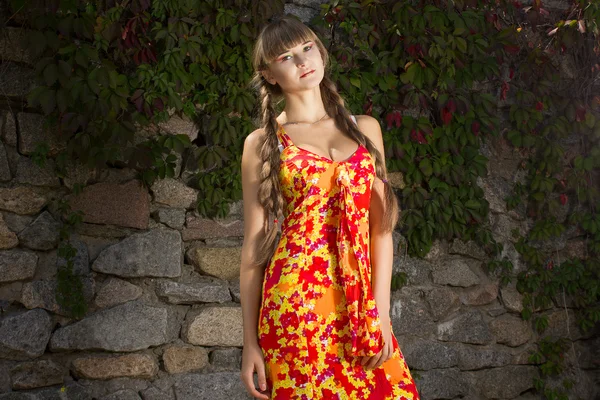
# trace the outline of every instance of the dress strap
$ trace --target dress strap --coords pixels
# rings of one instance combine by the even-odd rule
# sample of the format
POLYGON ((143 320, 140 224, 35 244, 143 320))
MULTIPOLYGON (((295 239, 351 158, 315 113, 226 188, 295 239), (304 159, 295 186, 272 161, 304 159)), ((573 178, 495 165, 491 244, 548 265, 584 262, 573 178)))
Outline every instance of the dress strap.
POLYGON ((354 123, 357 125, 357 121, 355 116, 353 115, 350 116, 354 123))
POLYGON ((276 132, 279 144, 278 147, 280 152, 291 144, 291 140, 285 131, 283 127, 279 124, 278 123, 278 127, 277 132, 276 132))

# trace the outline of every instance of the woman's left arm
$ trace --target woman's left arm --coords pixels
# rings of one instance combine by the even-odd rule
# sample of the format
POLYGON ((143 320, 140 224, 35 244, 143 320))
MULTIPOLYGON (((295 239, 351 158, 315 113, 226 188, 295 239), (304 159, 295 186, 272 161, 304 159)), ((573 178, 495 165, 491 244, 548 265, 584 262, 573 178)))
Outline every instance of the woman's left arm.
MULTIPOLYGON (((375 356, 366 361, 368 367, 376 367, 392 356, 393 348, 391 341, 390 306, 390 298, 393 257, 393 243, 392 232, 383 232, 382 223, 385 207, 384 184, 381 179, 376 178, 372 187, 369 215, 370 245, 370 257, 372 272, 371 276, 373 293, 380 316, 382 329, 386 345, 379 357, 375 356)), ((379 123, 375 118, 368 116, 361 116, 357 118, 361 130, 373 143, 384 158, 384 148, 381 130, 379 123)))

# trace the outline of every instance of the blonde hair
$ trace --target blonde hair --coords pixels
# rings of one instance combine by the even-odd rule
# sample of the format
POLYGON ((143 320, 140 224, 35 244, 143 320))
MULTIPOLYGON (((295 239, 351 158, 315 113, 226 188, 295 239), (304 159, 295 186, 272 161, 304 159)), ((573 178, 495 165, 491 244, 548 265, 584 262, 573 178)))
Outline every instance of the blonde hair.
POLYGON ((263 141, 259 147, 262 164, 258 194, 260 203, 265 210, 267 231, 263 243, 259 244, 260 253, 255 261, 258 264, 266 264, 274 251, 279 226, 272 221, 283 214, 284 203, 279 183, 280 157, 277 134, 278 126, 274 105, 282 100, 282 91, 278 84, 271 85, 260 72, 268 68, 268 63, 287 50, 307 41, 314 41, 321 54, 325 68, 325 74, 320 84, 321 95, 327 114, 334 119, 337 128, 358 143, 365 146, 375 161, 376 175, 384 181, 385 210, 381 223, 384 231, 388 232, 393 230, 398 220, 398 201, 387 178, 384 159, 370 139, 361 132, 352 120, 334 83, 327 74, 329 55, 324 45, 311 29, 295 18, 286 16, 265 26, 260 33, 253 49, 253 65, 255 72, 251 83, 259 92, 261 108, 261 126, 264 130, 263 141))

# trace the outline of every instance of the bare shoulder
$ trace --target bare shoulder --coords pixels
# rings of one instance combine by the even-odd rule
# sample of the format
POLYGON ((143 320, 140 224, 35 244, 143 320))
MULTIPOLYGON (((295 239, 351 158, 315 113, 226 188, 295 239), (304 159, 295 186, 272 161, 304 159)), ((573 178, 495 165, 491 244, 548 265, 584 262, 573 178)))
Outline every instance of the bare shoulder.
POLYGON ((265 131, 263 128, 260 128, 255 130, 248 135, 244 141, 243 158, 258 156, 260 148, 260 146, 264 139, 265 131))
POLYGON ((361 132, 377 145, 383 142, 381 129, 379 121, 375 118, 369 115, 356 115, 357 124, 361 132))

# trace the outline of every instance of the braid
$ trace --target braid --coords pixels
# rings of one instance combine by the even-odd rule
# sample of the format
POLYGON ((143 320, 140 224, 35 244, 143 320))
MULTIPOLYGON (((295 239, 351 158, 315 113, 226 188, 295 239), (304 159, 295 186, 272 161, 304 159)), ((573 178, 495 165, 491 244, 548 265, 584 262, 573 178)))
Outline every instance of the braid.
POLYGON ((337 128, 348 135, 357 142, 365 146, 374 159, 376 174, 384 183, 384 214, 382 220, 382 226, 385 232, 392 231, 397 224, 399 211, 398 201, 388 180, 383 156, 368 137, 362 133, 351 119, 348 110, 345 108, 343 100, 339 94, 333 81, 325 74, 321 83, 321 93, 325 108, 328 114, 333 117, 337 128))
POLYGON ((273 105, 271 92, 265 81, 261 79, 258 83, 261 105, 262 125, 264 129, 263 141, 260 146, 260 157, 262 161, 262 165, 260 173, 260 182, 258 192, 259 201, 265 210, 266 216, 265 226, 266 234, 262 242, 258 247, 262 251, 256 252, 257 256, 254 262, 261 265, 265 264, 271 256, 275 247, 278 230, 278 225, 271 221, 282 214, 284 204, 279 183, 279 159, 276 114, 273 105))

